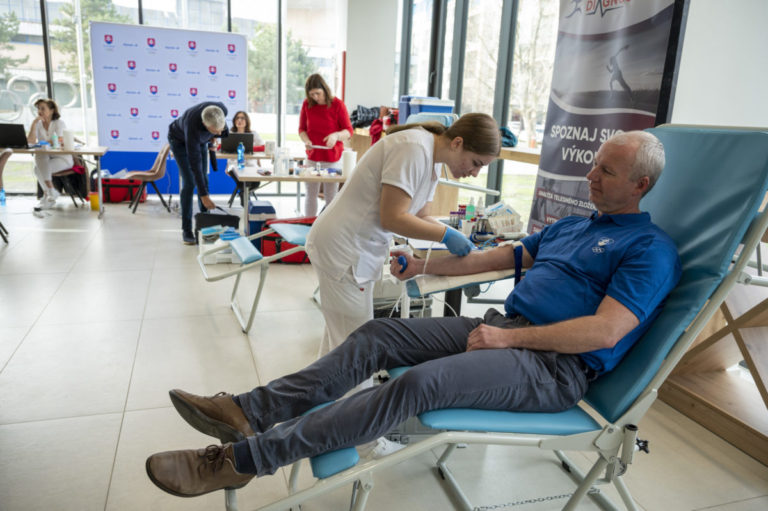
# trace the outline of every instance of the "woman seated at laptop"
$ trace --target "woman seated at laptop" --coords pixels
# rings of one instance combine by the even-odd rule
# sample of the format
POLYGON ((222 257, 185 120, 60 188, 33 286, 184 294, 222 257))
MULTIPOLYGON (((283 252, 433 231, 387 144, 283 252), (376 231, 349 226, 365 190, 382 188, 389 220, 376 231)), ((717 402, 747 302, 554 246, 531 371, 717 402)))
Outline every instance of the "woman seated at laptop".
POLYGON ((250 119, 247 113, 243 111, 237 111, 233 118, 233 124, 230 133, 252 133, 254 137, 253 140, 253 151, 256 152, 265 151, 264 142, 259 135, 259 134, 251 129, 250 119))
MULTIPOLYGON (((252 130, 249 115, 244 111, 237 111, 234 116, 230 133, 249 133, 253 134, 253 152, 260 152, 265 150, 264 142, 261 138, 258 133, 252 130)), ((245 200, 242 196, 243 190, 242 183, 239 182, 231 172, 227 169, 226 173, 236 182, 237 190, 232 196, 234 199, 235 193, 241 193, 241 204, 245 200)), ((255 189, 260 185, 260 182, 254 182, 250 185, 255 189)), ((261 161, 257 159, 257 164, 261 165, 261 161)), ((229 202, 231 207, 232 198, 229 202)))
MULTIPOLYGON (((58 155, 50 154, 40 151, 35 154, 35 166, 34 171, 43 190, 44 194, 37 207, 44 209, 48 209, 54 206, 59 193, 53 186, 52 178, 53 174, 73 167, 74 163, 72 155, 58 155)), ((60 118, 59 107, 53 99, 40 99, 33 104, 37 109, 38 115, 32 122, 27 138, 28 144, 35 144, 44 141, 50 143, 54 134, 62 141, 66 126, 60 118)))

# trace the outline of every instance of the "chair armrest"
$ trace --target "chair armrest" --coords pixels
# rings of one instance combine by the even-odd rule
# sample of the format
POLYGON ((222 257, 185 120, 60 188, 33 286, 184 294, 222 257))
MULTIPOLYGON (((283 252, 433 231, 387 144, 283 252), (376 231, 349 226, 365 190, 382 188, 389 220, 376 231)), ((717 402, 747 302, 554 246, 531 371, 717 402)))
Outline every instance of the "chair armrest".
POLYGON ((406 287, 409 298, 418 298, 432 294, 465 287, 471 285, 480 284, 514 277, 515 269, 508 269, 458 276, 420 275, 406 282, 406 287))

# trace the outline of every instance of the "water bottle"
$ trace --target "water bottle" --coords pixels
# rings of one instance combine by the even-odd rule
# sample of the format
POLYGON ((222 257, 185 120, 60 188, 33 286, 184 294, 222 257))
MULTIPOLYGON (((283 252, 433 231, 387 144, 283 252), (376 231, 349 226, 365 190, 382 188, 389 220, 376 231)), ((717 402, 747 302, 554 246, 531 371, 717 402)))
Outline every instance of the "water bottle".
POLYGON ((54 149, 59 149, 60 147, 59 142, 59 138, 56 132, 52 132, 54 133, 51 136, 51 147, 54 149))
POLYGON ((285 147, 278 149, 278 150, 275 162, 276 168, 275 175, 283 176, 287 176, 289 174, 288 169, 290 158, 290 148, 285 147))
POLYGON ((5 206, 6 206, 6 196, 5 191, 4 189, 0 189, 0 207, 5 206))
POLYGON ((241 141, 238 145, 237 150, 237 161, 238 169, 242 170, 244 168, 245 164, 245 150, 244 146, 242 142, 241 141))

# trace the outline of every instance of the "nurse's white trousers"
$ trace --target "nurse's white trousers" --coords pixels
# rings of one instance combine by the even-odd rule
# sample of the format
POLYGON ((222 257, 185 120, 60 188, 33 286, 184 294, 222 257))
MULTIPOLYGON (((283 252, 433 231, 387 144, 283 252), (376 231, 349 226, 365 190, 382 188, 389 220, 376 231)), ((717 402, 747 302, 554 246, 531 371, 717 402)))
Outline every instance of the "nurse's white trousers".
POLYGON ((350 334, 368 321, 373 318, 373 282, 357 283, 350 268, 341 279, 333 278, 320 268, 315 267, 319 284, 321 308, 325 321, 325 329, 318 353, 318 358, 325 355, 345 341, 350 334))

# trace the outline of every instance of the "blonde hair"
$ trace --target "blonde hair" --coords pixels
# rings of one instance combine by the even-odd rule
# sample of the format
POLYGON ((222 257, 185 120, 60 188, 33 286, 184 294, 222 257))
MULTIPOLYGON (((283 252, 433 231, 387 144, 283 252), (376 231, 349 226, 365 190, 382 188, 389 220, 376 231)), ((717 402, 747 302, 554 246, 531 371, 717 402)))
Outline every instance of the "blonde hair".
POLYGON ((496 122, 491 116, 481 113, 469 113, 462 116, 449 127, 434 121, 392 126, 386 132, 390 134, 409 129, 420 127, 436 135, 443 136, 451 140, 457 137, 461 137, 463 141, 463 149, 473 152, 480 155, 496 156, 500 153, 501 143, 499 129, 496 122))

